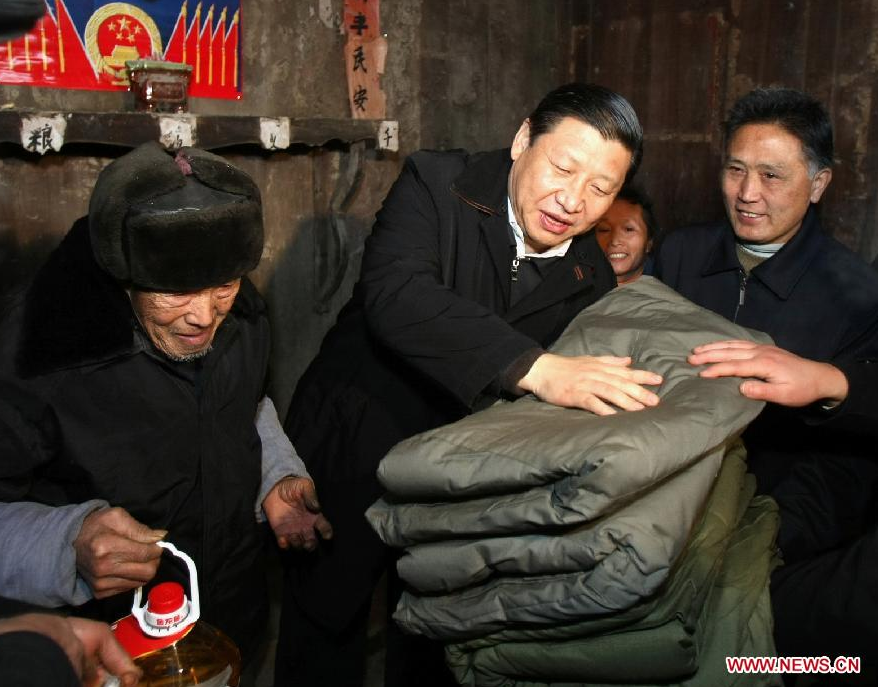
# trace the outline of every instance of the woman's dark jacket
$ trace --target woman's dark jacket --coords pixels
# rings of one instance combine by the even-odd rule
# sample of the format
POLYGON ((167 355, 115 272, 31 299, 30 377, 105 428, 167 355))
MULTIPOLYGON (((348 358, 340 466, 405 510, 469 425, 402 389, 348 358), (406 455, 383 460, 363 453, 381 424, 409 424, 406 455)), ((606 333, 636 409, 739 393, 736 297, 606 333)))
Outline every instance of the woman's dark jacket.
MULTIPOLYGON (((365 568, 384 549, 361 515, 382 492, 374 474, 379 461, 394 444, 408 436, 460 418, 499 392, 499 375, 517 359, 554 341, 576 313, 615 287, 614 273, 591 232, 575 238, 567 254, 552 265, 534 291, 510 305, 511 263, 515 253, 507 216, 507 186, 511 161, 509 149, 471 155, 463 151, 416 153, 409 158, 384 203, 366 247, 361 276, 349 301, 296 390, 284 426, 315 480, 326 515, 334 525, 343 521, 343 512, 355 512, 356 535, 336 527, 336 551, 343 546, 342 538, 360 542, 349 554, 365 568)), ((353 581, 369 575, 333 575, 342 565, 318 558, 309 583, 325 591, 335 585, 337 610, 328 610, 324 596, 303 582, 299 602, 329 627, 343 627, 349 616, 371 591, 371 583, 354 588, 353 581)))
MULTIPOLYGON (((0 424, 0 501, 31 501, 57 506, 101 499, 124 509, 149 527, 169 530, 166 539, 194 558, 199 572, 203 617, 232 636, 245 650, 260 628, 264 586, 260 564, 261 533, 254 514, 261 477, 261 444, 254 423, 258 403, 263 396, 269 344, 268 324, 260 296, 245 278, 232 310, 215 335, 213 347, 200 366, 169 361, 135 333, 135 322, 126 292, 97 266, 92 257, 86 220, 79 220, 37 276, 21 306, 11 312, 2 329, 0 424)), ((92 601, 94 614, 111 621, 130 612, 130 593, 102 602, 92 601)), ((158 575, 178 576, 166 561, 158 575)))

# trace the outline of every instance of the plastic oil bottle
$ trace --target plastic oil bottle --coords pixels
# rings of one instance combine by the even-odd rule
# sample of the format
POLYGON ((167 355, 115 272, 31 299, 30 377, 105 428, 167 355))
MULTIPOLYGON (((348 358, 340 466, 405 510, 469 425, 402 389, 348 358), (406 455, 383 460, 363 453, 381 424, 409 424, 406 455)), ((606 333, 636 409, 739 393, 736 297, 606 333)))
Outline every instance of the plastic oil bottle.
POLYGON ((189 570, 191 600, 187 598, 181 585, 175 582, 160 583, 150 590, 146 606, 141 607, 142 588, 136 590, 131 614, 112 625, 115 636, 132 657, 136 665, 144 671, 139 687, 183 687, 193 685, 208 687, 238 687, 241 662, 239 650, 231 640, 219 630, 199 619, 200 611, 196 568, 191 558, 167 542, 158 542, 161 546, 185 561, 189 570))

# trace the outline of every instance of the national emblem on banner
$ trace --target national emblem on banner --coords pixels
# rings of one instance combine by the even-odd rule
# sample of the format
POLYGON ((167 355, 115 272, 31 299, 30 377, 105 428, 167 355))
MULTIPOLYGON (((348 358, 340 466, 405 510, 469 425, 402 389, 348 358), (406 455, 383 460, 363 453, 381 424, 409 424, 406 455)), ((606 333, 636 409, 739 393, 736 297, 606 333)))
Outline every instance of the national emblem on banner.
POLYGON ((128 84, 125 62, 144 58, 186 63, 193 67, 189 90, 189 96, 241 99, 240 38, 241 0, 229 0, 208 5, 198 2, 190 15, 186 0, 133 0, 127 2, 102 2, 94 0, 46 0, 46 13, 29 34, 0 44, 0 83, 11 84, 99 90, 125 90, 128 84))
POLYGON ((101 7, 94 12, 86 25, 84 39, 89 58, 100 79, 109 79, 113 85, 127 86, 128 82, 125 61, 162 54, 161 40, 158 28, 150 16, 138 7, 127 3, 112 3, 101 7))

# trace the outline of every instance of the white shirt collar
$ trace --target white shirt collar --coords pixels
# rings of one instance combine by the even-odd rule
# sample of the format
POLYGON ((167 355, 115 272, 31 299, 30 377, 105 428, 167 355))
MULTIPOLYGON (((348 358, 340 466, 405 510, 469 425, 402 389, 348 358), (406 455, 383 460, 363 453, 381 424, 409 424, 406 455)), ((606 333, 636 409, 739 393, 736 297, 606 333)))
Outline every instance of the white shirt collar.
POLYGON ((547 258, 552 257, 565 256, 573 239, 568 239, 562 243, 544 252, 540 253, 527 252, 524 239, 524 233, 517 221, 511 204, 511 200, 507 195, 507 200, 508 220, 512 228, 516 244, 516 253, 517 257, 547 258))
POLYGON ((784 243, 768 244, 760 244, 739 242, 738 244, 744 251, 753 256, 764 259, 767 259, 773 256, 785 245, 784 243))

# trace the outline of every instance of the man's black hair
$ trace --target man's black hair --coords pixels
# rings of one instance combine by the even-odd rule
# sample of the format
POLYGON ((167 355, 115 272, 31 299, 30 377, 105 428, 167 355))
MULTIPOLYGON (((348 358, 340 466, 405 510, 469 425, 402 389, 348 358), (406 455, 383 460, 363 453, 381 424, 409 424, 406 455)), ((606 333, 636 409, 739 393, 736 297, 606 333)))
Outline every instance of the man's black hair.
POLYGON ((653 203, 651 199, 644 189, 634 184, 626 183, 616 196, 616 200, 623 200, 629 203, 640 207, 647 230, 647 240, 656 240, 661 230, 653 209, 653 203))
POLYGON ((605 140, 617 141, 632 153, 632 159, 627 178, 631 178, 637 170, 642 154, 643 131, 635 111, 624 97, 606 88, 595 84, 571 83, 555 89, 545 96, 528 118, 530 123, 530 144, 534 143, 539 136, 550 131, 565 117, 572 117, 588 124, 597 130, 605 140))
POLYGON ((820 169, 832 167, 834 157, 832 122, 824 106, 816 99, 800 91, 786 88, 757 88, 739 99, 731 108, 724 126, 725 145, 727 146, 738 129, 748 124, 775 124, 800 140, 812 174, 820 169))

